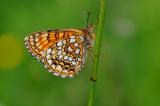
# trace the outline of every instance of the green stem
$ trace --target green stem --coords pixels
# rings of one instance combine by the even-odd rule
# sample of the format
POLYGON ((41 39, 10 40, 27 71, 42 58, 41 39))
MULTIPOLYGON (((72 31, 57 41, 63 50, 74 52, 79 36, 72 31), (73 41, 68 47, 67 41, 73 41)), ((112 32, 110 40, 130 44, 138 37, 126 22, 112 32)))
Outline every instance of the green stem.
POLYGON ((94 102, 93 104, 95 95, 95 90, 97 78, 98 69, 99 61, 100 51, 101 45, 102 33, 104 24, 105 10, 106 0, 100 0, 100 12, 98 22, 96 37, 95 46, 95 52, 94 56, 93 69, 91 77, 91 84, 89 98, 88 102, 88 106, 93 106, 94 102))

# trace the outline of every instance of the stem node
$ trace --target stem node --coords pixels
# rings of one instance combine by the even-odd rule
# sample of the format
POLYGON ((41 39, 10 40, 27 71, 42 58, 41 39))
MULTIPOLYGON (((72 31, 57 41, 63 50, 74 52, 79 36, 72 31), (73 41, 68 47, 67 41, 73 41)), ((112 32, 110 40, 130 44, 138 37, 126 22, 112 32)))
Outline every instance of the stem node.
POLYGON ((91 77, 90 80, 94 82, 98 81, 97 80, 95 77, 91 77))

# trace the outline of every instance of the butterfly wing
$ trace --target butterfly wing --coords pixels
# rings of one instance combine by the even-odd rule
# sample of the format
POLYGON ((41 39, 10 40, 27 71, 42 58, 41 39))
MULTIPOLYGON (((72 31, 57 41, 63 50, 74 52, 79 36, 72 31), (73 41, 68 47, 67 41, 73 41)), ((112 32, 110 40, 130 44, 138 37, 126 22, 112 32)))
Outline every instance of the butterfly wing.
POLYGON ((30 53, 39 60, 43 63, 48 70, 50 72, 57 76, 66 77, 72 77, 76 74, 77 74, 79 70, 81 70, 85 61, 86 55, 85 38, 83 31, 75 29, 64 29, 62 30, 50 30, 46 32, 38 32, 34 33, 31 35, 26 37, 25 40, 26 47, 28 48, 30 53))

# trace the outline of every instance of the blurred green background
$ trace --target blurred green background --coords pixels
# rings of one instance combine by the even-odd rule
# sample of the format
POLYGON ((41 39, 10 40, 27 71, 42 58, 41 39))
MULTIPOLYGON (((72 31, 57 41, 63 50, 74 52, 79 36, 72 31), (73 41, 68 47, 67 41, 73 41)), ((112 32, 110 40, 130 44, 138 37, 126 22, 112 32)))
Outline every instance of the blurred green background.
MULTIPOLYGON (((99 0, 0 0, 0 76, 0 106, 86 106, 88 99, 90 81, 89 79, 92 68, 92 59, 89 55, 84 69, 74 79, 64 79, 58 78, 48 73, 42 64, 32 57, 24 47, 24 37, 32 32, 58 28, 84 28, 85 24, 82 12, 82 9, 93 12, 90 21, 93 25, 97 23, 99 8, 99 0)), ((106 16, 105 21, 102 44, 99 69, 98 80, 96 89, 95 106, 160 106, 160 29, 160 0, 107 0, 106 16)))

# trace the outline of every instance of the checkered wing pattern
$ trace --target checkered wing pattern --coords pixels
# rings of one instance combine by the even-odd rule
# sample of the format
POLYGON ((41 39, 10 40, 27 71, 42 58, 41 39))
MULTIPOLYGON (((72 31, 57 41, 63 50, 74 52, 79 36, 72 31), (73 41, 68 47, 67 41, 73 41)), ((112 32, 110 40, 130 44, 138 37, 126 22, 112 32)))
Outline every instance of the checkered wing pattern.
POLYGON ((85 33, 83 31, 75 29, 66 29, 62 30, 49 30, 45 32, 38 32, 34 33, 31 35, 26 37, 25 40, 25 44, 31 54, 40 61, 41 61, 50 73, 53 73, 53 75, 59 76, 63 78, 68 77, 72 77, 76 75, 83 66, 83 65, 85 62, 86 55, 87 49, 87 45, 88 45, 86 41, 87 38, 85 33))

